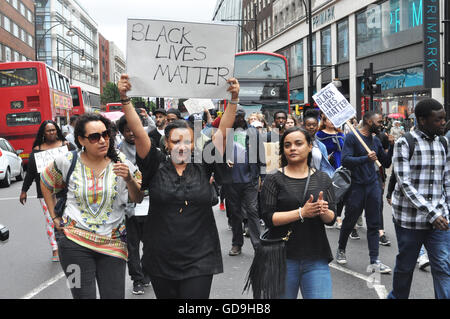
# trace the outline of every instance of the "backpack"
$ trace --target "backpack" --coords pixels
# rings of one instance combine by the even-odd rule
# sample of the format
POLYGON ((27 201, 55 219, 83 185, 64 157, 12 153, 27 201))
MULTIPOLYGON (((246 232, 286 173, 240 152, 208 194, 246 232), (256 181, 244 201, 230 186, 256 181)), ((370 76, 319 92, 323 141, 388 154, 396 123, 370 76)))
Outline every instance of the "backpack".
MULTIPOLYGON (((410 161, 414 153, 415 147, 415 140, 413 136, 410 132, 409 132, 404 135, 409 147, 409 159, 410 161)), ((446 156, 447 154, 448 148, 447 139, 443 136, 439 136, 439 139, 444 148, 445 152, 446 156)))
POLYGON ((342 166, 338 168, 337 168, 331 177, 332 183, 334 190, 336 203, 338 203, 342 202, 345 196, 351 185, 351 171, 347 168, 346 168, 342 166))

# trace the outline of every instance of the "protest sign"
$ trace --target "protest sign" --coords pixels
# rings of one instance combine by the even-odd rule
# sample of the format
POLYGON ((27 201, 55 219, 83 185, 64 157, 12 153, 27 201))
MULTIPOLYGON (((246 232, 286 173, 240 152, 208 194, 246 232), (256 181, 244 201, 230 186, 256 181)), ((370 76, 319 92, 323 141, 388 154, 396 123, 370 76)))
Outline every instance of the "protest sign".
MULTIPOLYGON (((369 153, 372 151, 363 140, 359 134, 350 122, 349 120, 355 116, 356 112, 354 108, 338 90, 332 82, 316 94, 312 96, 318 106, 325 115, 332 123, 337 129, 345 123, 347 124, 366 151, 369 153)), ((378 167, 381 167, 381 163, 377 160, 375 162, 378 167)))
POLYGON ((266 142, 268 143, 264 143, 265 154, 266 164, 266 170, 267 174, 272 173, 280 168, 279 144, 279 143, 280 142, 266 142))
POLYGON ((210 99, 188 99, 183 103, 187 110, 189 114, 202 113, 204 112, 206 107, 207 110, 215 108, 214 104, 213 103, 210 99))
POLYGON ((52 162, 58 157, 67 153, 68 151, 68 147, 66 146, 62 146, 64 147, 55 148, 40 152, 34 154, 38 174, 39 173, 40 173, 52 162))
POLYGON ((227 91, 228 85, 226 81, 234 75, 234 63, 237 39, 237 26, 233 25, 213 24, 155 20, 128 19, 127 44, 127 70, 132 86, 129 96, 147 96, 185 98, 207 98, 230 99, 231 95, 227 91))
POLYGON ((356 116, 356 110, 346 99, 338 90, 334 84, 331 83, 314 95, 313 94, 313 98, 317 104, 320 109, 333 124, 337 129, 341 126, 347 121, 352 118, 356 116))

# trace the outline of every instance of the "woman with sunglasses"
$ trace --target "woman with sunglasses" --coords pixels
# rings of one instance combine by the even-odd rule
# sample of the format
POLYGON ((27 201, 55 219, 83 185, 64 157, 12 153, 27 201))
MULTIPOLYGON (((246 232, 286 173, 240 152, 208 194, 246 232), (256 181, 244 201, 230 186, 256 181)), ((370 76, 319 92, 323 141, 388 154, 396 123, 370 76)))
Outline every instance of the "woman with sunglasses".
MULTIPOLYGON (((194 151, 194 132, 189 123, 183 120, 174 121, 167 126, 164 133, 166 141, 167 157, 158 149, 147 135, 126 93, 132 88, 128 75, 122 75, 118 85, 125 115, 129 126, 135 135, 136 155, 138 165, 143 173, 143 188, 148 188, 150 196, 149 212, 144 228, 144 236, 143 267, 149 275, 157 298, 168 299, 204 299, 209 298, 213 275, 223 272, 223 268, 219 238, 212 208, 213 192, 210 180, 213 170, 217 179, 220 172, 217 165, 191 159, 194 151)), ((239 82, 235 79, 229 79, 229 91, 232 97, 221 119, 218 130, 212 137, 212 144, 206 144, 204 155, 208 149, 217 151, 221 160, 226 144, 226 129, 233 126, 239 94, 239 82)))
POLYGON ((30 155, 26 174, 19 199, 21 204, 25 205, 27 198, 27 193, 33 182, 33 180, 36 184, 37 196, 39 200, 46 220, 46 230, 52 251, 52 261, 57 262, 59 261, 58 253, 58 249, 55 237, 54 225, 49 214, 46 203, 44 201, 40 186, 40 175, 38 172, 35 158, 35 154, 52 149, 65 146, 69 146, 69 144, 64 137, 60 128, 53 120, 47 120, 42 122, 39 128, 34 142, 32 151, 30 155))
POLYGON ((285 237, 289 230, 293 230, 286 244, 286 274, 284 293, 279 297, 285 299, 296 299, 300 288, 303 299, 319 299, 332 297, 332 285, 330 272, 328 264, 333 258, 326 234, 324 225, 332 225, 335 220, 335 214, 334 191, 330 177, 325 173, 311 167, 313 143, 310 134, 302 128, 294 127, 285 131, 280 141, 281 169, 275 173, 266 176, 262 189, 262 206, 264 223, 270 228, 274 238, 285 237))
POLYGON ((117 153, 111 134, 111 121, 98 114, 88 113, 79 117, 75 129, 75 142, 81 151, 77 153, 75 165, 67 186, 67 201, 62 217, 56 216, 54 210, 55 203, 52 195, 63 188, 74 156, 72 152, 58 158, 44 170, 41 176, 41 189, 58 233, 56 237, 59 249, 61 265, 69 280, 77 269, 79 276, 78 281, 70 282, 72 295, 76 299, 96 299, 96 283, 98 284, 101 299, 122 299, 125 295, 125 274, 127 255, 125 224, 125 207, 129 200, 133 202, 141 202, 143 197, 140 191, 140 172, 125 157, 122 153, 117 153))

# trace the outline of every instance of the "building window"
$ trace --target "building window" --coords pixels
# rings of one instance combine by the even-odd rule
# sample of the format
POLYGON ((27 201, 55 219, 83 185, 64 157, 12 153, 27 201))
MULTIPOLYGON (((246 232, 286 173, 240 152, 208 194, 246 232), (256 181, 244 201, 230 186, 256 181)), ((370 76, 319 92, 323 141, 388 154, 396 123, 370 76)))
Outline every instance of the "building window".
MULTIPOLYGON (((356 15, 357 25, 356 35, 357 37, 357 56, 362 56, 376 52, 386 50, 397 46, 401 43, 402 37, 398 35, 404 31, 410 30, 423 25, 423 0, 389 0, 377 5, 373 5, 356 15)), ((418 40, 422 35, 422 30, 418 27, 418 40)))
POLYGON ((327 28, 322 30, 321 35, 321 64, 329 65, 332 63, 331 56, 331 28, 329 27, 327 28))
POLYGON ((5 46, 5 62, 10 62, 12 61, 11 50, 9 47, 5 46))
POLYGON ((15 9, 19 10, 18 4, 18 0, 12 0, 12 4, 15 9))
POLYGON ((340 62, 344 62, 348 61, 349 57, 349 39, 348 20, 344 20, 344 21, 338 23, 337 26, 337 61, 340 62))
POLYGON ((9 32, 11 32, 11 25, 10 25, 11 23, 8 17, 4 16, 4 29, 9 32))
POLYGON ((24 5, 22 5, 24 4, 20 2, 20 12, 22 15, 22 16, 26 17, 26 10, 24 5))
POLYGON ((295 76, 303 73, 303 42, 301 39, 301 41, 295 44, 291 47, 291 51, 289 64, 290 76, 295 76))
POLYGON ((268 37, 271 37, 272 35, 272 30, 271 21, 271 17, 268 17, 268 22, 267 20, 268 26, 267 24, 268 32, 268 37))
POLYGON ((3 47, 1 43, 0 44, 0 62, 4 61, 3 60, 3 47))
POLYGON ((14 37, 15 35, 18 39, 19 37, 19 29, 17 25, 18 24, 12 23, 13 27, 13 31, 14 37))

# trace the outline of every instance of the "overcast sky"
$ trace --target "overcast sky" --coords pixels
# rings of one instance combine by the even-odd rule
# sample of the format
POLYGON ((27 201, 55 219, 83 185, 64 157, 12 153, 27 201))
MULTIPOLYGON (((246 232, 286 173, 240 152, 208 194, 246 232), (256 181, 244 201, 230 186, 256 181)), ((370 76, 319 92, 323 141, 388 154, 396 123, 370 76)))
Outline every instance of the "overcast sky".
POLYGON ((77 0, 97 23, 99 31, 107 40, 112 41, 126 54, 126 24, 127 18, 137 18, 203 22, 210 22, 213 16, 216 0, 77 0))

